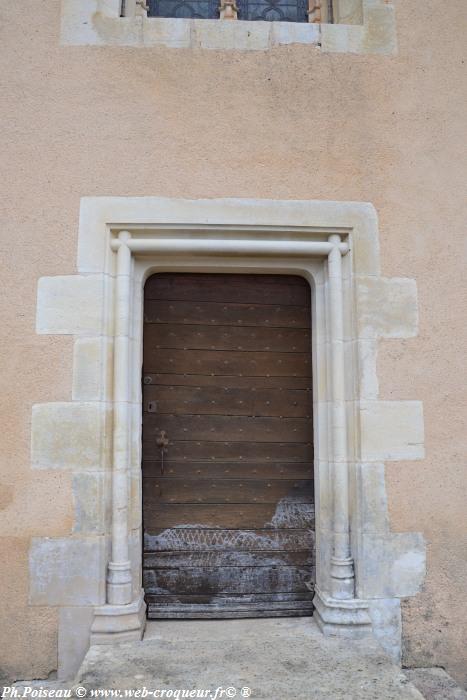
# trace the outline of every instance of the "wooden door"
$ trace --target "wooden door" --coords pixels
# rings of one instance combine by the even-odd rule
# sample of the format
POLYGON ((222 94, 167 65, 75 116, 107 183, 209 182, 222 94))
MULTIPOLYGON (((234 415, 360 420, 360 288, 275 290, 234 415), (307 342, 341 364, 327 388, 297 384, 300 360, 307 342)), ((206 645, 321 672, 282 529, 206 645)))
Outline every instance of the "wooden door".
POLYGON ((312 613, 312 594, 306 584, 314 582, 314 523, 310 314, 310 289, 302 278, 290 276, 190 274, 156 274, 146 282, 145 295, 143 382, 143 456, 144 582, 149 618, 190 617, 241 617, 307 615, 312 613))

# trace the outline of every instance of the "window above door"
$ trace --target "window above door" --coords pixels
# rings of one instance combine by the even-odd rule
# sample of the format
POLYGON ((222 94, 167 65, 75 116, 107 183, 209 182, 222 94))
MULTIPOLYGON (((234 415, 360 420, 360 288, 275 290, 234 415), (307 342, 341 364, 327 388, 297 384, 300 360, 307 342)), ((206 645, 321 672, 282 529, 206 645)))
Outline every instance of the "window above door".
POLYGON ((313 7, 310 8, 309 0, 232 0, 182 0, 149 0, 148 9, 148 17, 163 17, 203 19, 228 19, 254 21, 279 21, 308 23, 311 19, 316 22, 317 6, 315 10, 314 0, 312 2, 313 7))
POLYGON ((67 45, 100 45, 148 47, 159 46, 174 48, 199 48, 219 50, 266 50, 284 44, 305 44, 317 47, 323 52, 394 54, 397 48, 395 15, 392 0, 85 0, 61 0, 61 43, 67 45))

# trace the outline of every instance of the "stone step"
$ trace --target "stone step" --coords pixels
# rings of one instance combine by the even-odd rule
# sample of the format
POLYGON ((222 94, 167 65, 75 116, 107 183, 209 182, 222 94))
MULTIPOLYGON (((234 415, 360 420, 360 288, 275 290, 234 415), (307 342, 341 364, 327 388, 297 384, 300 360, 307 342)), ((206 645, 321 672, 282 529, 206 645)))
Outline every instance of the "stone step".
POLYGON ((128 689, 145 687, 150 690, 202 689, 211 690, 213 699, 217 688, 234 688, 237 698, 247 697, 242 689, 252 689, 249 697, 276 700, 420 700, 423 696, 396 665, 392 663, 373 639, 353 641, 323 636, 310 618, 271 620, 181 621, 150 621, 143 642, 113 646, 95 646, 89 650, 78 675, 78 683, 88 690, 95 688, 109 688, 128 689))
POLYGON ((424 700, 467 700, 467 694, 440 668, 404 670, 392 663, 373 639, 351 640, 323 637, 311 618, 278 619, 183 621, 164 620, 148 622, 144 641, 115 645, 96 645, 89 650, 74 681, 67 683, 56 681, 28 681, 14 684, 19 693, 28 687, 52 690, 71 689, 74 697, 84 688, 89 698, 92 690, 119 690, 124 698, 124 692, 147 689, 150 700, 154 690, 165 691, 165 695, 156 696, 177 699, 177 695, 168 691, 210 690, 207 700, 221 700, 229 696, 216 694, 217 689, 230 689, 231 696, 240 699, 247 697, 271 700, 424 700))

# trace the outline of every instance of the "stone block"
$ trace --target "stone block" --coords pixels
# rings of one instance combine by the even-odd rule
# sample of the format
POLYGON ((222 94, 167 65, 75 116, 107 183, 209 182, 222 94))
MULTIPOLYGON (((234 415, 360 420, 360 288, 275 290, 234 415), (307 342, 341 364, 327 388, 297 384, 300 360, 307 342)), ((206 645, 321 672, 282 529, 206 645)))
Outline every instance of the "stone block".
POLYGON ((59 680, 71 680, 76 676, 82 661, 89 648, 90 642, 90 631, 94 615, 94 607, 62 607, 59 611, 58 646, 58 668, 57 675, 59 680))
POLYGON ((401 637, 402 631, 401 608, 399 599, 389 598, 369 601, 369 612, 372 624, 372 629, 373 635, 387 654, 395 663, 399 665, 401 660, 401 637))
POLYGON ((421 402, 417 401, 361 401, 360 406, 361 440, 361 460, 366 461, 377 461, 381 462, 389 460, 394 461, 424 459, 424 433, 423 406, 421 402))
POLYGON ((397 51, 397 33, 395 13, 395 9, 393 3, 386 0, 363 0, 363 6, 364 32, 362 44, 360 48, 360 53, 395 54, 397 51))
POLYGON ((104 404, 94 403, 62 402, 39 404, 32 407, 32 466, 36 469, 50 469, 99 470, 106 467, 108 447, 105 441, 109 436, 105 434, 105 426, 110 410, 104 404))
POLYGON ((103 333, 104 314, 103 309, 105 275, 70 275, 67 276, 43 277, 39 279, 38 288, 36 323, 36 330, 38 334, 49 334, 98 335, 103 333))
POLYGON ((349 53, 360 53, 362 49, 364 34, 364 27, 359 25, 321 24, 321 41, 322 51, 326 52, 349 53))
POLYGON ((109 338, 100 336, 93 338, 89 337, 79 338, 75 341, 73 360, 73 375, 72 398, 79 401, 104 401, 111 400, 113 376, 113 341, 109 338))
POLYGON ((129 539, 129 548, 131 565, 133 594, 136 591, 141 590, 142 584, 142 555, 143 547, 141 526, 130 532, 129 539))
POLYGON ((269 46, 271 28, 269 22, 234 22, 230 21, 220 22, 217 20, 201 20, 192 24, 192 46, 206 49, 221 50, 231 49, 240 50, 266 50, 269 46))
POLYGON ((80 273, 99 273, 110 272, 106 264, 109 257, 109 247, 110 233, 106 224, 109 218, 102 215, 101 210, 102 208, 101 199, 92 197, 82 197, 80 203, 78 247, 77 268, 80 273))
POLYGON ((362 532, 387 534, 390 530, 385 480, 385 465, 381 463, 357 464, 357 475, 360 527, 362 532))
POLYGON ((321 24, 321 36, 322 50, 326 52, 353 53, 373 53, 391 55, 397 51, 397 35, 394 8, 391 3, 386 0, 362 0, 362 10, 356 7, 354 0, 339 0, 347 6, 341 13, 337 12, 338 22, 360 22, 363 14, 363 24, 321 24))
POLYGON ((30 586, 30 601, 31 605, 76 606, 103 605, 105 598, 106 545, 104 537, 66 537, 62 538, 32 538, 29 560, 30 586))
POLYGON ((334 22, 342 24, 363 24, 363 0, 334 0, 333 6, 334 22))
POLYGON ((73 533, 90 534, 104 534, 110 529, 111 511, 111 474, 107 472, 74 472, 72 486, 75 511, 75 519, 73 529, 73 533))
POLYGON ((352 235, 352 247, 353 255, 354 273, 360 275, 367 275, 380 276, 380 255, 379 238, 376 232, 378 225, 376 214, 374 212, 374 228, 366 226, 355 229, 352 235))
POLYGON ((330 431, 330 403, 325 401, 315 403, 313 407, 314 438, 314 451, 317 459, 323 462, 331 458, 330 431))
POLYGON ((130 477, 130 529, 137 529, 141 526, 142 512, 142 487, 141 468, 132 471, 130 477))
POLYGON ((356 341, 356 346, 358 361, 357 365, 358 369, 358 377, 356 380, 360 398, 369 400, 373 399, 377 399, 379 392, 379 385, 377 373, 377 342, 374 340, 368 340, 364 339, 356 341))
POLYGON ((191 44, 191 30, 192 20, 181 18, 164 18, 160 17, 155 21, 148 21, 143 23, 143 45, 148 46, 159 45, 174 48, 189 48, 191 44))
POLYGON ((332 554, 332 531, 327 529, 316 526, 316 543, 315 547, 316 563, 316 585, 322 590, 329 591, 331 587, 330 566, 332 554))
POLYGON ((318 24, 309 23, 279 22, 274 22, 271 27, 270 44, 272 46, 297 43, 301 44, 318 45, 320 41, 320 29, 318 24))
POLYGON ((362 551, 359 564, 359 579, 363 598, 388 598, 414 596, 418 591, 423 582, 426 571, 426 556, 424 539, 420 533, 389 533, 385 535, 362 533, 362 551))
POLYGON ((381 278, 356 276, 358 334, 360 338, 407 338, 416 336, 418 332, 418 313, 416 284, 414 280, 405 278, 381 278))

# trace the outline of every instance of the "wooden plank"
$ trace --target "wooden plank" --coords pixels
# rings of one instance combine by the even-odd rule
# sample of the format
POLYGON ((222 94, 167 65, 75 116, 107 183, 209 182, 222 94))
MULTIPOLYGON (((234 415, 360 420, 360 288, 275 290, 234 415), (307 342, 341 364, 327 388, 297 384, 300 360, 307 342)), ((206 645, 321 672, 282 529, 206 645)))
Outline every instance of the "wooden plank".
POLYGON ((162 301, 149 299, 145 302, 144 313, 145 323, 168 323, 193 324, 225 326, 247 326, 254 327, 287 328, 287 327, 308 329, 310 325, 310 309, 299 305, 294 306, 289 305, 210 302, 184 301, 162 301))
POLYGON ((312 391, 246 388, 242 389, 234 388, 200 387, 168 386, 146 385, 144 389, 144 399, 143 408, 145 412, 151 411, 159 414, 173 414, 236 415, 266 417, 276 416, 295 417, 311 417, 312 411, 312 391))
MULTIPOLYGON (((219 376, 182 373, 176 374, 164 374, 156 373, 144 370, 143 384, 145 389, 150 384, 158 385, 202 387, 216 387, 222 390, 226 388, 238 389, 245 388, 251 389, 252 383, 251 378, 246 376, 226 375, 219 376)), ((263 377, 255 377, 254 385, 257 390, 263 388, 267 389, 296 390, 311 391, 311 377, 306 378, 298 377, 265 376, 263 377)), ((191 370, 194 368, 186 368, 191 370)))
POLYGON ((249 327, 167 324, 148 324, 144 327, 144 343, 153 348, 203 349, 210 350, 238 350, 284 352, 311 352, 311 339, 309 330, 290 328, 253 328, 249 327))
MULTIPOLYGON (((241 442, 245 441, 303 443, 312 436, 310 420, 303 418, 249 417, 237 416, 177 416, 150 414, 143 414, 143 428, 145 439, 155 440, 161 431, 165 431, 170 441, 191 440, 217 442, 241 442)), ((167 451, 170 452, 170 443, 167 451)))
POLYGON ((244 275, 222 275, 222 280, 211 275, 195 274, 167 274, 163 273, 151 276, 147 281, 145 287, 145 299, 169 300, 208 301, 281 304, 286 305, 310 305, 310 289, 308 283, 302 278, 296 276, 244 275))
POLYGON ((268 593, 287 592, 293 592, 297 590, 307 590, 304 582, 313 580, 311 567, 282 566, 276 567, 264 566, 266 567, 237 567, 234 577, 231 567, 184 567, 180 569, 143 569, 143 578, 145 591, 151 595, 174 593, 194 594, 201 593, 207 594, 232 593, 238 594, 245 593, 253 593, 258 590, 268 593))
POLYGON ((164 569, 179 569, 185 567, 231 567, 280 566, 310 566, 314 564, 314 554, 311 549, 298 552, 278 551, 252 551, 246 552, 238 551, 231 551, 183 552, 179 551, 173 552, 145 552, 143 560, 145 568, 164 569))
POLYGON ((244 619, 253 618, 308 617, 312 616, 314 607, 311 602, 305 606, 299 606, 294 604, 285 608, 276 607, 276 603, 265 609, 259 609, 253 606, 246 606, 240 609, 227 607, 219 607, 211 605, 204 607, 186 609, 185 606, 175 606, 167 609, 153 604, 149 605, 147 613, 148 619, 244 619))
POLYGON ((308 588, 295 592, 267 593, 253 593, 240 595, 226 594, 216 594, 212 595, 192 594, 187 595, 183 594, 175 594, 159 595, 155 596, 150 594, 146 595, 146 602, 150 604, 156 603, 162 606, 168 606, 176 604, 183 604, 192 605, 199 604, 203 605, 211 602, 216 605, 226 605, 234 607, 239 607, 243 605, 251 606, 257 604, 258 608, 263 608, 272 603, 276 603, 285 604, 289 603, 310 602, 313 596, 312 592, 308 588))
POLYGON ((314 506, 308 503, 250 504, 172 504, 160 503, 149 507, 146 503, 144 511, 144 528, 150 531, 155 529, 181 527, 202 527, 226 529, 248 529, 273 528, 312 529, 314 525, 314 506))
MULTIPOLYGON (((168 465, 171 461, 177 462, 195 460, 224 464, 228 462, 257 462, 261 459, 264 463, 285 462, 309 462, 313 462, 313 446, 311 442, 300 443, 284 442, 248 442, 240 441, 236 442, 228 441, 221 442, 193 440, 176 442, 171 434, 169 448, 164 457, 164 464, 168 465)), ((161 449, 155 442, 156 436, 152 431, 149 435, 146 430, 143 437, 143 460, 151 460, 160 463, 161 449)))
POLYGON ((152 530, 146 529, 144 535, 144 548, 145 552, 156 551, 162 552, 189 551, 197 552, 202 551, 225 551, 232 550, 245 552, 252 551, 278 551, 285 550, 289 551, 314 550, 315 532, 311 529, 272 529, 250 530, 206 529, 191 527, 189 528, 175 528, 152 530))
POLYGON ((143 461, 143 475, 147 477, 158 477, 162 475, 162 467, 164 476, 183 478, 214 478, 273 479, 309 479, 313 477, 313 464, 309 463, 234 462, 220 463, 216 461, 208 462, 189 462, 185 461, 179 462, 168 461, 164 458, 164 466, 160 459, 152 461, 143 461))
POLYGON ((289 499, 294 503, 308 503, 313 501, 313 480, 288 480, 282 479, 272 480, 233 479, 173 478, 160 476, 143 478, 143 504, 150 508, 160 503, 270 503, 275 504, 282 499, 289 499))
POLYGON ((262 376, 300 377, 311 378, 311 356, 307 353, 240 352, 234 351, 186 350, 156 349, 145 345, 144 356, 144 372, 156 370, 160 373, 191 373, 224 376, 238 375, 251 377, 262 376))

